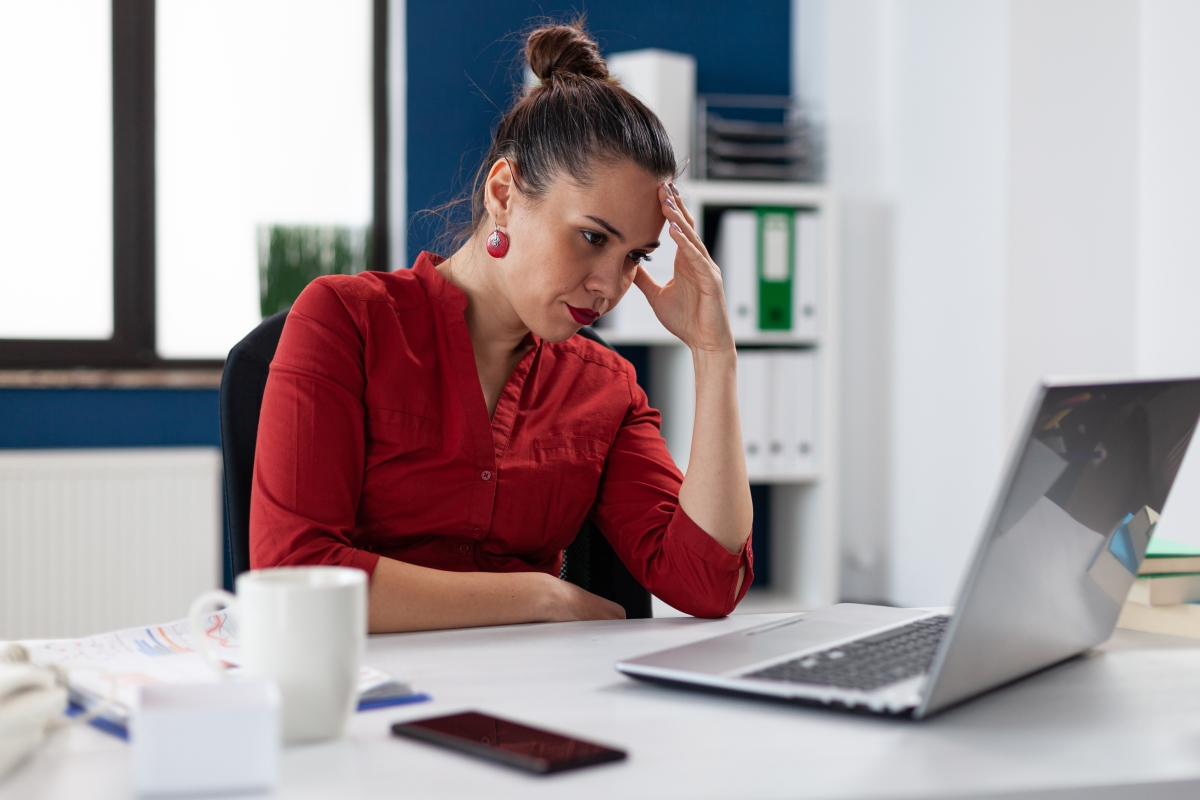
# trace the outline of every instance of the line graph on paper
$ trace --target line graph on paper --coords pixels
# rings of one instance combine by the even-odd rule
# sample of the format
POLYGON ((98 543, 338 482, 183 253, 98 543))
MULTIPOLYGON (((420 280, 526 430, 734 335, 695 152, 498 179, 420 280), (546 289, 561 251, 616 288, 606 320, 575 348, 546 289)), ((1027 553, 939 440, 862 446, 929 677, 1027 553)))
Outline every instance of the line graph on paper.
MULTIPOLYGON (((124 727, 135 703, 138 686, 160 684, 212 683, 222 679, 194 648, 188 619, 163 624, 139 627, 78 639, 23 641, 32 661, 40 666, 59 665, 68 670, 71 699, 88 710, 113 695, 113 705, 101 715, 124 727)), ((217 655, 231 669, 225 674, 236 677, 240 672, 241 650, 236 620, 221 610, 203 616, 203 631, 217 655)), ((407 683, 364 665, 360 668, 358 686, 361 698, 370 699, 384 690, 394 696, 411 694, 407 683)))
MULTIPOLYGON (((166 624, 134 628, 78 639, 45 640, 28 643, 30 650, 66 666, 73 667, 101 666, 109 668, 119 667, 133 657, 139 664, 144 657, 157 658, 165 656, 196 655, 187 620, 179 620, 166 624)), ((222 659, 231 664, 237 664, 240 650, 235 622, 224 612, 215 612, 204 617, 206 635, 222 659)))
MULTIPOLYGON (((135 698, 135 690, 138 685, 169 683, 206 683, 219 681, 220 677, 195 650, 187 619, 159 625, 133 628, 81 639, 44 640, 25 643, 32 661, 40 665, 59 664, 69 671, 72 697, 86 708, 107 697, 115 684, 116 690, 112 712, 106 715, 122 721, 127 717, 135 698)), ((240 649, 235 621, 224 611, 207 614, 203 619, 205 633, 218 656, 227 666, 236 667, 240 662, 240 649)))

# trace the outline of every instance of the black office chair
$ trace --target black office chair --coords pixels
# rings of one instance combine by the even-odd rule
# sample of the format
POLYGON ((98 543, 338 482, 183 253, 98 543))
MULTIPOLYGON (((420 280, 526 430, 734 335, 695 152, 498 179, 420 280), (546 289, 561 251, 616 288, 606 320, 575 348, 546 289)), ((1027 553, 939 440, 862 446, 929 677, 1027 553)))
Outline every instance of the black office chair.
MULTIPOLYGON (((267 318, 231 350, 226 361, 219 394, 220 422, 224 470, 224 484, 229 533, 227 554, 234 577, 250 569, 249 530, 251 488, 260 410, 269 369, 283 329, 287 310, 267 318)), ((573 542, 566 550, 560 577, 624 607, 628 619, 652 617, 650 593, 638 583, 621 562, 610 545, 588 519, 573 542)), ((578 334, 611 348, 594 330, 585 326, 578 334)))

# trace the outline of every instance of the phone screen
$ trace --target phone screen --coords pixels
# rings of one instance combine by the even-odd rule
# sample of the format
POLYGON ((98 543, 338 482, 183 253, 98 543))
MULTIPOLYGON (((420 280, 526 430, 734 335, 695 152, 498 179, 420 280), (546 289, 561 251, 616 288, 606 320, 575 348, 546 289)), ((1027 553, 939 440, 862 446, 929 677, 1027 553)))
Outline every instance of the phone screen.
POLYGON ((548 773, 624 759, 626 752, 476 712, 464 712, 455 714, 392 725, 393 735, 418 739, 476 755, 537 773, 548 773))

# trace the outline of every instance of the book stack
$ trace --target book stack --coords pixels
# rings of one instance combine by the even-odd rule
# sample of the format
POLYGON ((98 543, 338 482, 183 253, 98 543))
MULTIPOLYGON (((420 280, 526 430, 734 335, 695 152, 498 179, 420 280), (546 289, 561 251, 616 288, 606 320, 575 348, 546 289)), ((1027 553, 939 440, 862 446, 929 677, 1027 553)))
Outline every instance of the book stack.
POLYGON ((1200 638, 1200 548, 1152 536, 1149 542, 1146 555, 1138 570, 1138 575, 1125 603, 1117 625, 1121 628, 1195 638, 1200 638))
POLYGON ((819 330, 819 218, 815 212, 788 208, 761 207, 753 209, 726 210, 721 217, 714 250, 715 261, 721 267, 733 334, 741 340, 753 338, 762 333, 786 333, 803 337, 815 337, 819 330))

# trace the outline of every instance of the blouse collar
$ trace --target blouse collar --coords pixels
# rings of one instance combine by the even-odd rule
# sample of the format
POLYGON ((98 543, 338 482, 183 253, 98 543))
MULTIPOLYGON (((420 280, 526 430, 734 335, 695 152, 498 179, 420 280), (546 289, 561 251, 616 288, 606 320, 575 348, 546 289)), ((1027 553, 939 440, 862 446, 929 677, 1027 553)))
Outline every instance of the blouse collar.
POLYGON ((464 292, 445 278, 436 267, 443 262, 446 258, 422 250, 414 262, 413 270, 429 295, 434 299, 460 311, 465 311, 467 307, 467 298, 464 292))
MULTIPOLYGON (((414 262, 413 270, 429 295, 434 299, 454 309, 465 312, 468 302, 464 292, 445 278, 437 268, 446 258, 422 250, 414 262)), ((542 339, 531 331, 529 335, 534 346, 533 350, 539 349, 542 339)))

